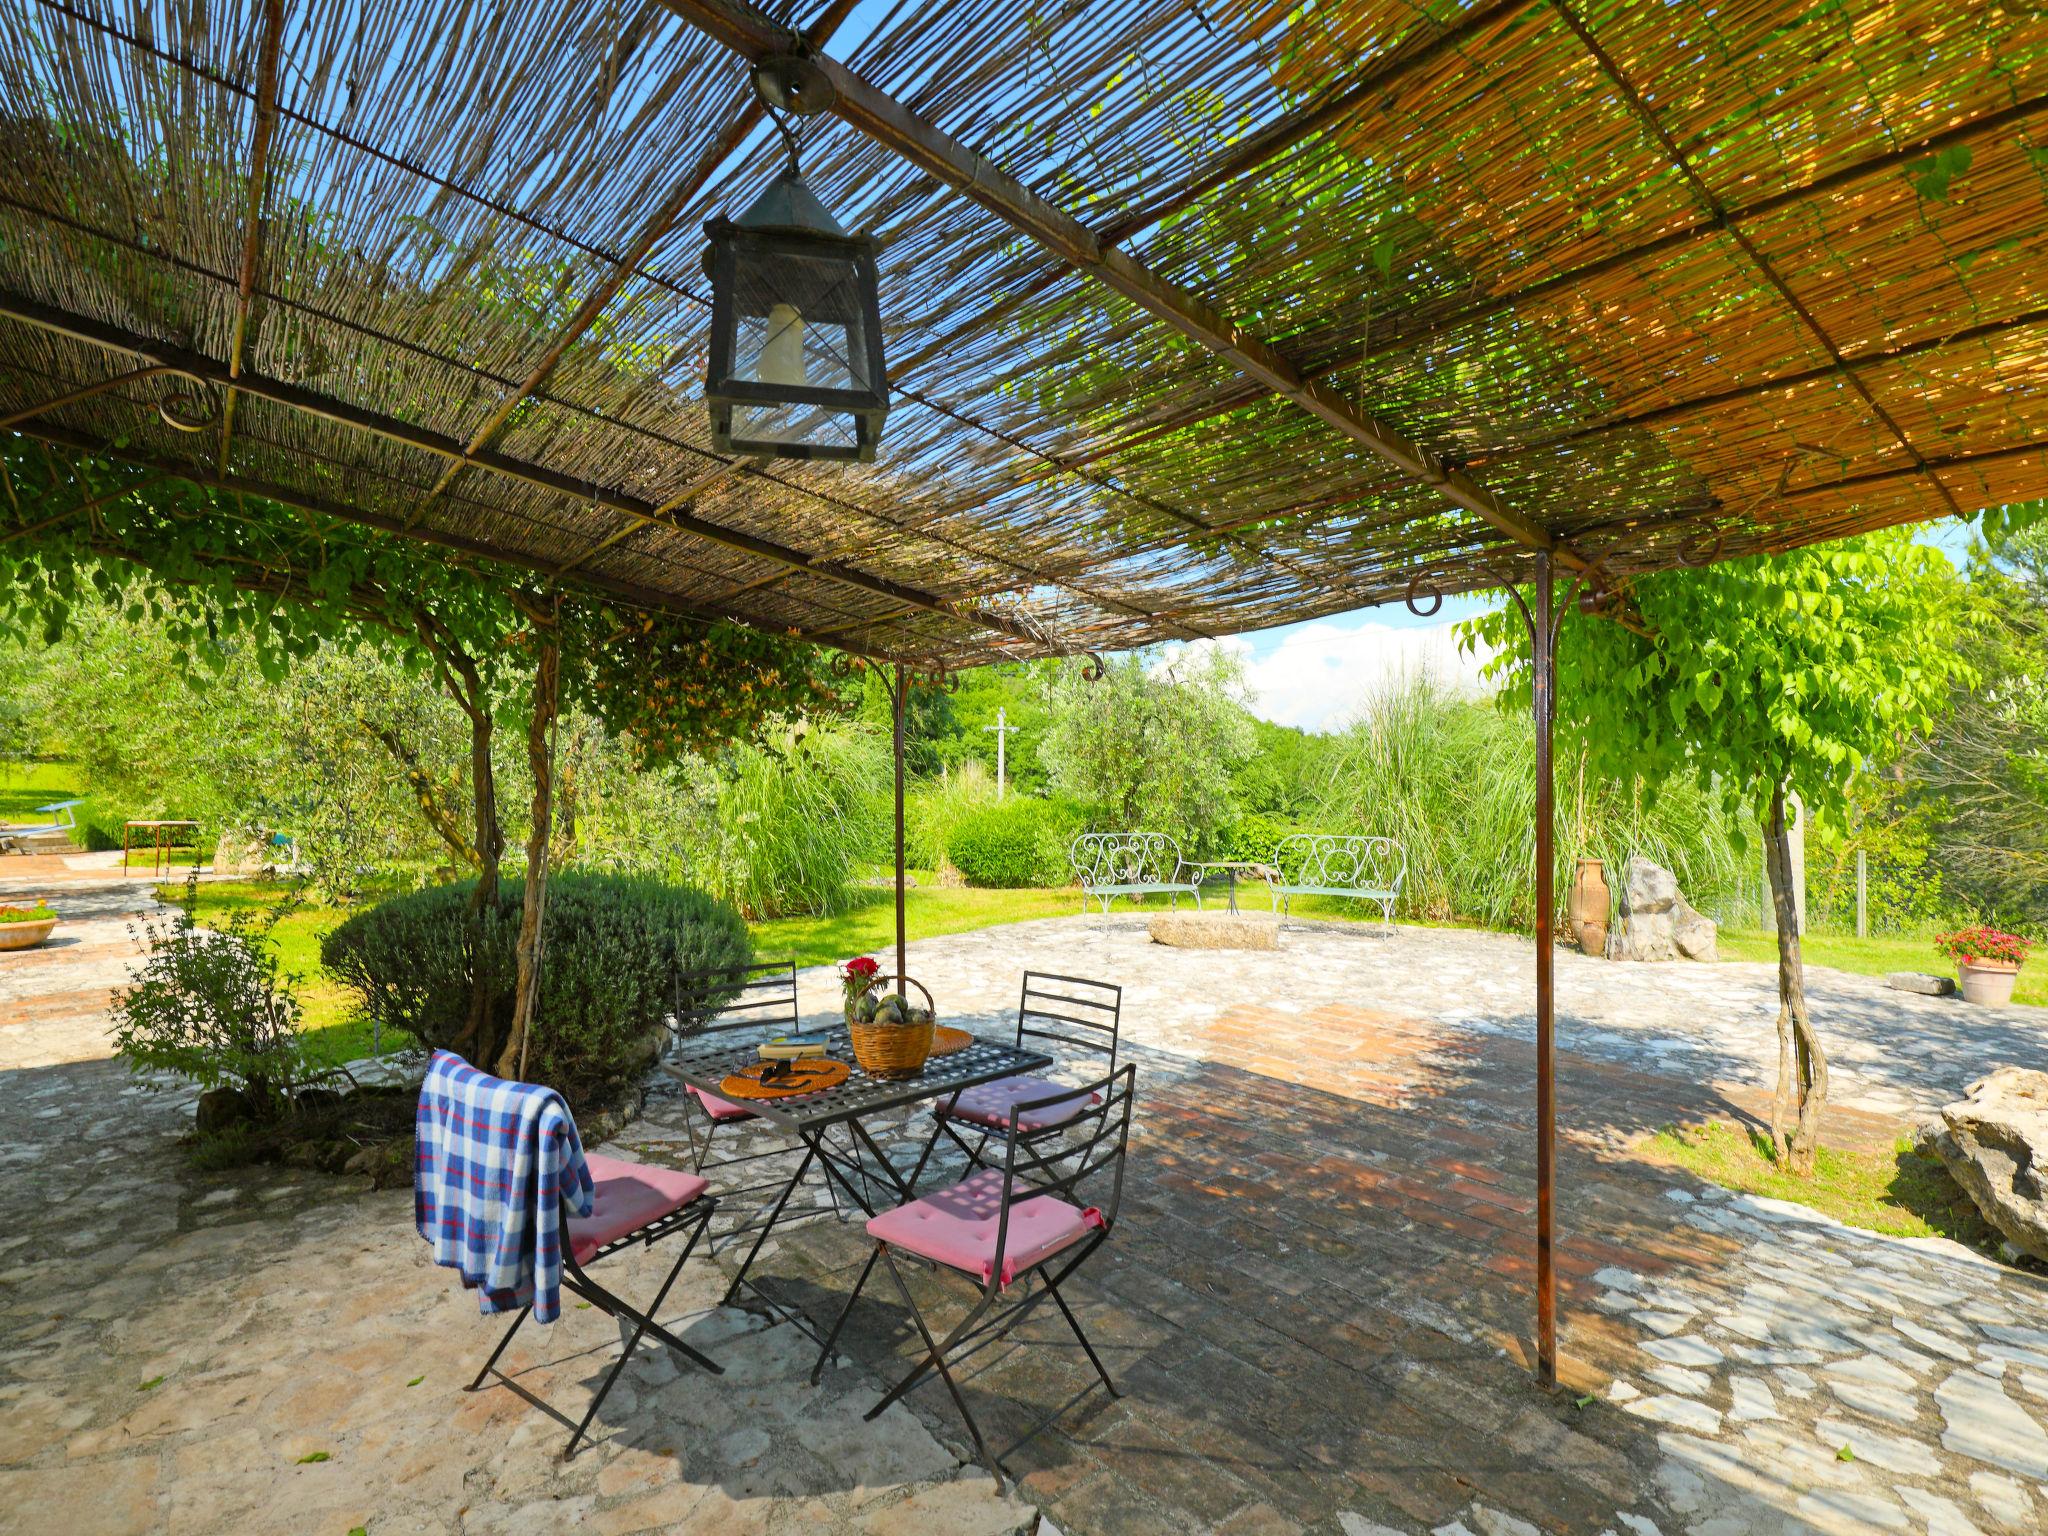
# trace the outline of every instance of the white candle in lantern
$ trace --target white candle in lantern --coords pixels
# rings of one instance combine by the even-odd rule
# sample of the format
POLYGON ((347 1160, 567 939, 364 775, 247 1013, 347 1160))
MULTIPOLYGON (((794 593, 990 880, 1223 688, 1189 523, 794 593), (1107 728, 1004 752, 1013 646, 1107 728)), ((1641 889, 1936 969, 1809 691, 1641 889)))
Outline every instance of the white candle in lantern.
POLYGON ((802 316, 795 306, 785 303, 776 303, 771 307, 768 317, 768 328, 761 354, 759 372, 762 382, 770 384, 804 386, 807 382, 804 351, 804 330, 802 316))

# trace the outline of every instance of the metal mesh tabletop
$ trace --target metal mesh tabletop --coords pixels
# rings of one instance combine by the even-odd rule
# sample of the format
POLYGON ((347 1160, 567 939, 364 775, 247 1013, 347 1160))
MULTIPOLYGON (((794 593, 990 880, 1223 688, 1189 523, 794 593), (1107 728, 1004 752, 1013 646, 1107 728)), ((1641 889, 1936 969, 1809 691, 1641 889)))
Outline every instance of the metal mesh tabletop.
MULTIPOLYGON (((748 1111, 800 1133, 1014 1075, 1042 1071, 1053 1063, 1048 1054, 980 1040, 960 1050, 930 1060, 919 1077, 901 1080, 876 1079, 862 1070, 853 1056, 849 1034, 842 1027, 832 1031, 827 1053, 853 1068, 844 1083, 810 1094, 775 1100, 747 1100, 748 1111)), ((701 1092, 717 1096, 726 1077, 758 1061, 759 1038, 718 1038, 684 1043, 664 1064, 670 1073, 701 1092)))

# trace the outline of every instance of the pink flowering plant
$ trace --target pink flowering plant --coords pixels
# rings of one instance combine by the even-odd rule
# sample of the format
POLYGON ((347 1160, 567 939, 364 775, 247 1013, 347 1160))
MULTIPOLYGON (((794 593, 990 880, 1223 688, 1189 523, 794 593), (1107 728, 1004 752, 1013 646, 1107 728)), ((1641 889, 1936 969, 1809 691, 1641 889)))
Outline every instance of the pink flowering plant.
POLYGON ((2024 937, 1981 925, 1937 936, 1934 942, 1938 951, 1957 963, 1997 962, 2018 966, 2024 963, 2033 941, 2024 937))
POLYGON ((867 992, 880 971, 879 963, 871 957, 862 956, 842 962, 838 968, 841 977, 845 1003, 851 1009, 867 992))

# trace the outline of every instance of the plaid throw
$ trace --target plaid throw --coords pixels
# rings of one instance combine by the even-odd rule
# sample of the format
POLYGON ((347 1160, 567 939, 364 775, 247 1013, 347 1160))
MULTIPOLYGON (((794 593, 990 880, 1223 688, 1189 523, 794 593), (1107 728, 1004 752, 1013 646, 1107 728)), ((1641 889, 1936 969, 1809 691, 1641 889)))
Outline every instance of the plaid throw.
POLYGON ((435 1051, 422 1086, 417 1111, 415 1203, 418 1231, 431 1243, 436 1264, 457 1269, 465 1285, 480 1291, 482 1313, 500 1312, 531 1303, 536 1321, 549 1324, 558 1317, 562 1260, 561 1203, 565 1197, 575 1214, 589 1216, 594 1206, 594 1188, 572 1115, 554 1090, 491 1077, 449 1052, 435 1051))

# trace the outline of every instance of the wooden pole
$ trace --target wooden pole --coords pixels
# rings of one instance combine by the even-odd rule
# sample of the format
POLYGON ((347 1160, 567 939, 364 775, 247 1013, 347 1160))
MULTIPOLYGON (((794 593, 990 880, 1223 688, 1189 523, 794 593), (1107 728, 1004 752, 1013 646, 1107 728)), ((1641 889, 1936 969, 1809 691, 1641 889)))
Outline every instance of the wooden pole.
POLYGON ((1554 669, 1553 572, 1550 554, 1540 551, 1535 558, 1535 598, 1530 611, 1533 656, 1532 689, 1536 752, 1535 833, 1537 1276, 1537 1377, 1547 1387, 1557 1380, 1556 1297, 1554 1258, 1555 1115, 1553 906, 1554 902, 1554 787, 1553 783, 1554 669))

